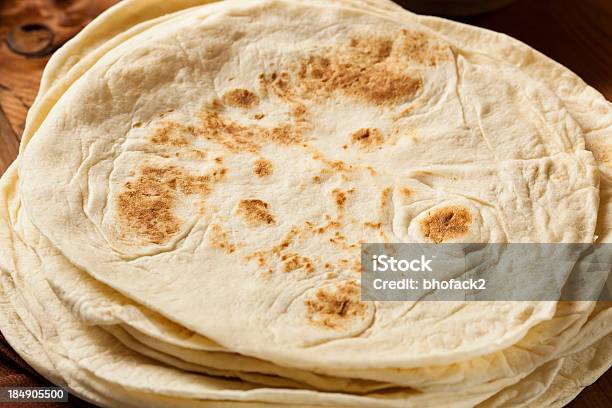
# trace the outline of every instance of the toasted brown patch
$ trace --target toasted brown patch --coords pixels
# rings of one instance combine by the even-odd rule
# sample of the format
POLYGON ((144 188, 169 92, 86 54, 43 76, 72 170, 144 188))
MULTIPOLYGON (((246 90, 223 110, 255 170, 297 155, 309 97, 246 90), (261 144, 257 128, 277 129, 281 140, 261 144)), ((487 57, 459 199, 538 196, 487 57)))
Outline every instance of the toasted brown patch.
POLYGON ((398 51, 406 55, 410 60, 419 64, 432 67, 437 65, 439 61, 445 60, 449 58, 449 47, 445 44, 436 41, 422 32, 413 32, 402 28, 400 35, 401 41, 401 45, 398 49, 398 51))
POLYGON ((432 240, 433 242, 438 243, 464 235, 468 232, 472 218, 470 213, 466 208, 455 206, 442 208, 429 213, 425 219, 421 223, 421 229, 424 236, 432 240))
POLYGON ((308 273, 314 272, 314 267, 312 261, 307 257, 301 256, 296 253, 292 253, 288 254, 285 254, 280 257, 283 262, 283 272, 291 272, 302 268, 308 273))
POLYGON ((347 243, 347 238, 340 231, 336 231, 333 236, 328 239, 329 242, 335 246, 345 249, 350 249, 351 247, 352 246, 347 243))
POLYGON ((190 126, 186 126, 172 121, 163 121, 159 126, 155 128, 154 132, 150 139, 154 144, 162 144, 177 147, 183 147, 188 145, 189 143, 187 136, 194 134, 194 128, 190 126))
POLYGON ((275 223, 275 219, 268 209, 268 204, 261 200, 257 199, 244 199, 239 202, 237 209, 237 213, 242 216, 247 223, 248 224, 253 226, 266 224, 269 225, 275 223))
POLYGON ((362 128, 354 132, 351 136, 351 141, 358 146, 363 149, 367 149, 372 147, 377 146, 383 143, 383 136, 379 129, 373 128, 362 128))
POLYGON ((266 116, 263 113, 259 113, 254 115, 254 119, 259 120, 263 119, 266 116))
POLYGON ((226 169, 218 169, 209 174, 201 176, 194 176, 172 166, 162 168, 149 166, 142 168, 138 179, 125 183, 123 191, 119 194, 117 199, 118 215, 120 219, 122 229, 135 234, 154 244, 162 244, 179 231, 181 222, 175 215, 173 211, 180 194, 189 195, 193 194, 206 195, 212 190, 210 184, 221 179, 225 175, 226 169))
POLYGON ((302 142, 302 133, 298 128, 290 124, 284 124, 271 128, 267 128, 257 125, 247 126, 227 118, 219 112, 212 110, 204 110, 200 117, 202 124, 194 130, 197 135, 211 141, 222 145, 231 151, 236 152, 245 151, 256 152, 265 143, 273 142, 277 144, 286 145, 297 144, 302 142))
POLYGON ((307 318, 310 323, 330 329, 339 329, 346 325, 352 319, 364 316, 367 309, 366 303, 360 300, 359 291, 359 287, 356 281, 352 280, 336 284, 333 289, 322 288, 316 291, 315 296, 309 299, 305 300, 307 318))
POLYGON ((339 210, 344 210, 346 204, 347 196, 346 198, 346 193, 342 191, 339 189, 335 189, 333 190, 332 191, 332 196, 339 210))
POLYGON ((290 113, 291 115, 298 123, 307 121, 309 113, 307 108, 306 107, 303 103, 298 103, 294 102, 293 104, 292 102, 293 107, 290 113))
POLYGON ((402 195, 406 197, 410 196, 412 193, 412 192, 409 188, 405 187, 404 187, 400 190, 402 194, 402 195))
POLYGON ((321 152, 313 146, 304 145, 305 150, 311 153, 312 159, 322 162, 327 168, 320 169, 319 176, 322 176, 321 180, 327 179, 331 176, 336 174, 339 172, 344 173, 348 173, 353 172, 356 168, 356 166, 352 164, 346 163, 340 160, 332 160, 328 158, 321 152))
POLYGON ((363 223, 364 227, 375 229, 379 229, 382 227, 382 223, 380 222, 375 222, 367 221, 363 223))
POLYGON ((366 101, 378 105, 382 105, 412 99, 422 85, 421 80, 407 74, 400 67, 400 61, 392 56, 393 40, 389 38, 354 38, 349 44, 322 54, 315 54, 301 61, 298 76, 301 88, 306 92, 314 94, 329 93, 339 91, 348 96, 366 101))
POLYGON ((339 92, 351 98, 382 106, 411 100, 423 86, 419 72, 425 68, 437 66, 438 61, 452 59, 452 53, 448 45, 424 33, 401 30, 396 35, 387 37, 355 37, 343 44, 312 51, 310 55, 303 58, 285 68, 259 74, 260 90, 263 95, 272 94, 284 100, 293 107, 292 115, 299 120, 306 120, 307 113, 300 101, 327 98, 331 93, 339 92))
POLYGON ((381 216, 382 219, 385 215, 385 211, 391 206, 392 202, 392 194, 393 190, 392 187, 387 187, 382 190, 380 197, 379 206, 379 212, 381 216))
POLYGON ((210 236, 210 242, 213 248, 224 250, 225 252, 232 253, 236 251, 236 245, 230 241, 228 233, 223 230, 221 226, 217 224, 213 224, 211 227, 210 236))
POLYGON ((257 132, 255 128, 242 125, 226 118, 218 112, 214 111, 206 110, 201 115, 202 126, 198 130, 198 135, 206 139, 222 145, 232 151, 255 151, 259 148, 259 144, 255 142, 257 132))
POLYGON ((300 228, 293 226, 283 239, 278 244, 271 248, 270 252, 274 254, 278 254, 282 252, 289 247, 293 243, 295 239, 300 233, 300 228))
POLYGON ((253 170, 255 175, 259 177, 265 177, 271 175, 273 171, 273 166, 271 162, 265 159, 261 158, 255 161, 253 170))
POLYGON ((223 103, 229 106, 241 108, 251 108, 259 103, 259 97, 253 92, 249 90, 245 89, 234 89, 224 94, 222 98, 223 103))

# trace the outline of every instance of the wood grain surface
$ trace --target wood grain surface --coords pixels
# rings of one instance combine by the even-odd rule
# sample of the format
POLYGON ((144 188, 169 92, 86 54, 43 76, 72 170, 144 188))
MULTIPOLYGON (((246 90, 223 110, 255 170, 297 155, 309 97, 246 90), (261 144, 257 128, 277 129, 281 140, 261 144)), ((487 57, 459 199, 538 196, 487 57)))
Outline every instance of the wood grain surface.
MULTIPOLYGON (((499 10, 472 17, 462 17, 460 21, 506 33, 530 45, 568 67, 605 95, 608 100, 612 100, 612 0, 519 0, 499 10)), ((31 57, 16 54, 7 46, 7 36, 14 27, 25 24, 44 23, 55 33, 52 48, 58 47, 77 32, 96 15, 117 0, 90 1, 86 0, 1 0, 0 5, 0 175, 16 157, 20 135, 23 129, 26 114, 35 97, 42 70, 49 56, 31 57)), ((612 408, 612 371, 609 371, 594 384, 583 391, 568 407, 575 408, 612 408)), ((28 384, 43 384, 43 380, 34 377, 20 364, 9 367, 6 359, 0 359, 0 373, 8 372, 16 377, 15 385, 23 384, 23 376, 27 376, 28 384)), ((20 357, 13 355, 10 361, 18 361, 20 357)), ((46 404, 36 404, 41 408, 46 404)), ((85 406, 77 403, 73 406, 85 406)))

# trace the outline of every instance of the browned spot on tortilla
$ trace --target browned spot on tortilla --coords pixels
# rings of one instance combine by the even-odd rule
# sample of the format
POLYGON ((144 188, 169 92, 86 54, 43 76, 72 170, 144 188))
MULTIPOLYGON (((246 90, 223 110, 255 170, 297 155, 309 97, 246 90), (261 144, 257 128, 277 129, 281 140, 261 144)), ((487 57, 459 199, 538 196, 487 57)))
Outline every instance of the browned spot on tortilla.
POLYGON ((259 76, 260 87, 267 93, 269 89, 278 97, 287 100, 293 100, 295 96, 294 90, 290 87, 291 75, 286 71, 278 72, 274 71, 268 74, 262 72, 259 76))
MULTIPOLYGON (((277 262, 280 257, 283 262, 289 260, 289 255, 287 252, 289 248, 300 234, 300 228, 293 226, 287 233, 283 239, 280 242, 268 249, 254 252, 244 257, 248 261, 256 260, 260 265, 263 261, 266 264, 277 262)), ((310 265, 304 265, 309 272, 314 271, 314 267, 309 259, 305 260, 310 265)))
POLYGON ((298 76, 302 93, 315 94, 328 94, 338 90, 348 96, 378 105, 383 105, 412 99, 422 85, 420 79, 406 73, 398 59, 391 56, 394 45, 393 39, 383 37, 375 38, 354 38, 348 44, 324 53, 314 54, 301 61, 298 76))
POLYGON ((193 135, 195 129, 191 126, 187 126, 171 121, 162 121, 159 126, 155 128, 154 132, 150 140, 156 144, 162 144, 177 147, 182 147, 187 146, 189 142, 186 136, 189 135, 193 135))
POLYGON ((307 257, 302 256, 296 253, 283 254, 281 258, 283 262, 283 272, 291 272, 303 268, 308 273, 314 272, 314 267, 312 261, 307 257))
POLYGON ((332 195, 337 207, 340 211, 344 210, 346 204, 347 196, 346 198, 346 193, 342 191, 339 189, 336 189, 332 190, 332 195))
POLYGON ((295 132, 295 129, 291 126, 287 124, 283 124, 273 128, 267 129, 264 133, 264 137, 276 143, 284 145, 296 144, 301 142, 301 135, 295 132))
POLYGON ((253 127, 244 126, 234 121, 226 119, 218 112, 206 110, 201 115, 202 126, 198 130, 198 135, 206 139, 220 144, 232 151, 255 151, 259 148, 259 144, 255 142, 257 129, 253 127))
POLYGON ((470 213, 466 208, 455 206, 438 209, 429 213, 425 219, 421 223, 421 229, 424 236, 436 243, 439 243, 467 234, 472 218, 470 213))
POLYGON ((210 184, 220 180, 225 175, 226 169, 216 169, 212 173, 200 176, 195 176, 173 166, 165 167, 156 167, 148 166, 141 169, 139 179, 125 183, 123 191, 118 195, 117 202, 118 214, 123 230, 136 234, 150 243, 161 244, 165 242, 178 232, 182 223, 174 213, 174 208, 180 194, 188 195, 197 194, 204 196, 210 192, 211 188, 210 184))
POLYGON ((265 159, 261 158, 255 161, 253 170, 255 175, 259 177, 265 177, 271 175, 273 171, 273 166, 271 162, 265 159))
POLYGON ((258 151, 262 144, 271 142, 282 145, 288 145, 302 143, 302 133, 298 128, 290 124, 282 124, 272 128, 267 128, 257 125, 246 126, 235 121, 227 118, 219 112, 212 110, 204 110, 200 117, 202 124, 195 129, 197 135, 211 141, 222 145, 231 151, 236 152, 247 151, 254 152, 258 151))
POLYGON ((343 248, 347 246, 346 243, 346 238, 340 231, 336 231, 333 236, 328 239, 330 243, 339 246, 343 248))
POLYGON ((406 197, 410 196, 412 193, 412 192, 409 188, 405 187, 404 187, 400 190, 403 196, 404 195, 406 197))
POLYGON ((213 248, 224 250, 225 252, 232 253, 236 251, 236 245, 230 241, 229 236, 227 232, 223 230, 221 226, 217 224, 212 224, 210 232, 210 242, 213 248))
POLYGON ((364 227, 375 229, 380 229, 382 225, 382 223, 380 222, 375 222, 367 221, 363 223, 364 227))
POLYGON ((413 32, 402 28, 400 37, 401 45, 398 51, 406 55, 410 60, 419 64, 432 67, 437 65, 439 61, 449 59, 450 51, 448 45, 439 42, 422 32, 413 32))
POLYGON ((249 90, 245 89, 238 89, 240 88, 229 91, 223 95, 222 100, 223 103, 229 106, 241 108, 251 108, 259 103, 259 97, 253 92, 249 90))
POLYGON ((300 228, 293 226, 283 239, 278 244, 271 248, 270 252, 274 254, 280 253, 289 247, 293 243, 295 239, 300 233, 300 228))
POLYGON ((320 234, 326 233, 332 229, 337 229, 341 227, 341 223, 337 220, 333 219, 329 219, 326 223, 321 226, 315 228, 314 231, 315 233, 320 234))
POLYGON ((239 202, 237 209, 237 213, 242 216, 248 225, 257 226, 257 225, 274 224, 275 220, 274 216, 268 211, 268 204, 261 200, 257 199, 244 199, 239 202))
POLYGON ((256 260, 259 267, 263 267, 263 266, 267 265, 266 254, 262 251, 257 251, 245 256, 245 260, 249 261, 254 260, 256 260))
POLYGON ((363 149, 367 149, 372 147, 377 146, 383 143, 383 136, 379 129, 373 128, 362 128, 354 132, 351 136, 351 141, 358 146, 363 149))
POLYGON ((168 186, 157 177, 151 175, 150 169, 145 169, 142 176, 135 182, 126 183, 125 190, 118 196, 118 211, 123 227, 145 238, 151 243, 160 244, 166 241, 179 230, 181 222, 175 215, 173 211, 176 199, 176 191, 168 186))
POLYGON ((310 323, 316 325, 331 329, 340 329, 350 323, 352 319, 363 317, 367 309, 366 303, 360 300, 359 291, 359 286, 355 280, 351 280, 336 284, 333 289, 321 288, 317 290, 314 296, 304 301, 306 308, 306 317, 310 323))
POLYGON ((290 113, 293 118, 299 123, 303 123, 307 121, 308 117, 308 111, 306 107, 303 103, 293 102, 293 107, 290 113))
POLYGON ((218 98, 215 97, 210 101, 209 106, 212 110, 217 111, 219 111, 223 109, 223 106, 221 102, 218 98))
POLYGON ((305 100, 320 100, 327 99, 331 93, 339 92, 351 98, 380 106, 406 102, 412 99, 423 86, 420 71, 436 66, 439 61, 452 59, 452 52, 447 44, 423 32, 400 30, 397 34, 388 36, 371 36, 355 37, 339 45, 312 49, 308 55, 288 64, 282 69, 278 66, 273 72, 263 72, 259 75, 260 91, 262 95, 273 95, 296 107, 305 100))
POLYGON ((346 164, 345 162, 338 160, 334 161, 330 161, 326 163, 332 168, 332 169, 343 172, 349 171, 353 170, 353 165, 349 164, 346 164))
POLYGON ((313 159, 322 162, 327 168, 320 169, 320 174, 319 179, 324 180, 320 176, 323 176, 325 180, 331 176, 339 172, 344 173, 349 173, 354 171, 356 167, 352 164, 346 163, 340 160, 332 160, 328 158, 316 148, 308 145, 304 145, 305 150, 311 153, 313 159))
POLYGON ((259 113, 254 115, 254 119, 259 120, 263 119, 266 116, 263 113, 259 113))
POLYGON ((381 219, 382 217, 383 219, 385 210, 389 208, 391 204, 391 198, 393 189, 390 187, 385 187, 381 193, 379 205, 379 211, 381 215, 381 219))

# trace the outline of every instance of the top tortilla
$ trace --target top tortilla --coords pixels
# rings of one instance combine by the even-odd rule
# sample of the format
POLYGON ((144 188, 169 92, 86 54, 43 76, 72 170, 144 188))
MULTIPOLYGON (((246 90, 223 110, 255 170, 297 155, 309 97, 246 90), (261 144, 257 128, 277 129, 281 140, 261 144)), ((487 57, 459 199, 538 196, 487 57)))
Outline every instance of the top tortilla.
POLYGON ((108 53, 61 97, 26 150, 20 170, 24 206, 35 225, 75 265, 137 301, 234 351, 304 366, 323 364, 374 366, 394 362, 405 366, 461 358, 518 340, 528 328, 550 315, 550 305, 499 303, 469 307, 451 319, 444 319, 452 310, 417 308, 441 323, 424 325, 419 314, 402 315, 404 307, 377 308, 356 299, 355 271, 359 240, 407 241, 593 242, 598 198, 598 180, 592 155, 585 150, 580 128, 549 89, 511 67, 501 68, 468 56, 417 24, 399 23, 353 10, 272 2, 250 2, 199 20, 196 12, 127 41, 108 53), (449 214, 460 222, 451 228, 432 227, 449 214), (355 349, 368 351, 356 362, 355 349), (242 299, 237 305, 224 288, 242 299), (239 328, 249 336, 230 336, 239 328), (474 324, 466 334, 466 321, 474 324))

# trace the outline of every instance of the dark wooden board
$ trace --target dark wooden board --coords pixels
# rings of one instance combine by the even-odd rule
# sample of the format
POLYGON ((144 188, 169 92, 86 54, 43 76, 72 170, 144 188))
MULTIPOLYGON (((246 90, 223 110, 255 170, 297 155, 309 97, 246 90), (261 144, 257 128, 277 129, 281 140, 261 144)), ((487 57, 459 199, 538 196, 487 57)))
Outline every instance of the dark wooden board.
MULTIPOLYGON (((571 69, 606 96, 608 100, 612 100, 612 0, 519 0, 506 7, 496 11, 472 17, 462 17, 460 21, 506 33, 525 42, 571 69)), ((8 48, 6 41, 7 34, 13 25, 43 21, 56 32, 56 46, 68 39, 94 16, 116 0, 93 1, 83 0, 5 0, 0 2, 0 175, 9 166, 17 153, 19 136, 22 132, 26 114, 36 94, 41 73, 49 57, 28 58, 14 53, 8 48)), ((612 408, 612 370, 605 375, 579 395, 568 407, 574 408, 612 408)), ((34 377, 25 369, 22 361, 18 364, 8 364, 6 358, 0 360, 0 377, 8 376, 15 379, 13 384, 42 384, 43 380, 34 377)), ((20 361, 19 357, 13 354, 10 361, 20 361)), ((46 404, 36 404, 42 408, 46 404)))

